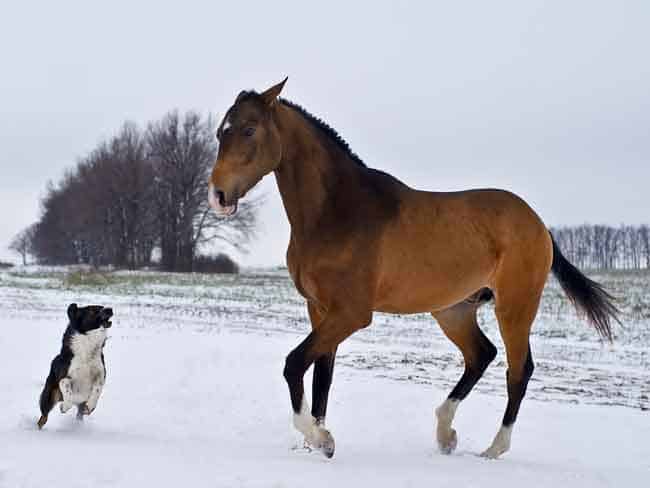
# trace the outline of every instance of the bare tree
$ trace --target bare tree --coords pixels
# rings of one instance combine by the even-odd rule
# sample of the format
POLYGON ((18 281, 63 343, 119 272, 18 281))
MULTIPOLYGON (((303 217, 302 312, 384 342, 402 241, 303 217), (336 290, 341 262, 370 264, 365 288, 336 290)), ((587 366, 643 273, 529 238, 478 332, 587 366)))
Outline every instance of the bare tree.
POLYGON ((36 228, 36 223, 19 232, 15 237, 14 237, 9 245, 9 249, 17 253, 21 256, 23 265, 27 265, 27 256, 33 254, 33 245, 36 228))
POLYGON ((207 200, 208 176, 216 155, 213 121, 192 111, 182 115, 175 111, 149 125, 145 134, 132 123, 125 123, 117 135, 99 144, 56 184, 48 184, 45 197, 41 200, 42 216, 34 230, 32 242, 33 253, 41 263, 54 264, 88 263, 94 265, 111 264, 120 267, 136 268, 150 264, 153 248, 160 246, 162 269, 177 271, 191 271, 200 247, 219 242, 242 251, 255 233, 257 208, 261 200, 255 197, 242 203, 236 216, 223 220, 210 210, 207 200))
POLYGON ((579 267, 597 269, 633 269, 650 268, 650 229, 647 225, 635 226, 622 225, 618 228, 602 225, 592 225, 586 224, 575 227, 552 228, 552 233, 560 246, 571 260, 579 267))
POLYGON ((191 111, 182 115, 173 110, 157 122, 150 124, 147 133, 149 153, 154 169, 160 231, 161 263, 163 268, 168 270, 191 271, 194 259, 200 246, 212 241, 220 240, 238 248, 244 247, 254 235, 258 200, 251 200, 243 204, 235 216, 228 219, 220 219, 209 209, 207 201, 208 177, 215 160, 217 147, 214 135, 215 131, 214 123, 210 117, 202 118, 200 114, 191 111))

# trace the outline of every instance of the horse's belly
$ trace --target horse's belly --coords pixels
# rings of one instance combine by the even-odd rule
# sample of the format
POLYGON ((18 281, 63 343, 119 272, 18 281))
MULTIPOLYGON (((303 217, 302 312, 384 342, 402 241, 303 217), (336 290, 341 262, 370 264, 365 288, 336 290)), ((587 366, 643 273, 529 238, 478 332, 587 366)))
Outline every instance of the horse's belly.
POLYGON ((445 309, 465 299, 478 290, 489 285, 490 269, 489 264, 469 267, 446 267, 441 263, 428 264, 424 259, 414 267, 406 263, 401 266, 396 267, 392 273, 384 273, 378 287, 375 303, 375 309, 382 312, 397 313, 417 313, 430 312, 445 309))

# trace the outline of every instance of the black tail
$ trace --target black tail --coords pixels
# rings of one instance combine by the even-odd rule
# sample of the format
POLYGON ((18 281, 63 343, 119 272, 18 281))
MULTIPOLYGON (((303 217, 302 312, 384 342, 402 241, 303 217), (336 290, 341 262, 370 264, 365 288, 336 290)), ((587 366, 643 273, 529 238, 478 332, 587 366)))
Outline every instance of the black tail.
POLYGON ((590 279, 583 274, 563 256, 557 244, 551 235, 553 243, 553 253, 552 272, 559 282, 562 288, 570 300, 579 312, 584 313, 602 337, 612 342, 612 335, 610 320, 614 320, 620 324, 618 317, 619 311, 614 304, 614 297, 605 290, 602 285, 590 279))

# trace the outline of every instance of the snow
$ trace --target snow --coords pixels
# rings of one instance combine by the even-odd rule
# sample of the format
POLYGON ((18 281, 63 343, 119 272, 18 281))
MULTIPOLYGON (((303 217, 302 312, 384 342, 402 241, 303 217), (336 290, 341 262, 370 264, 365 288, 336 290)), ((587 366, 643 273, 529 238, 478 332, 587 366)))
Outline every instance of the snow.
MULTIPOLYGON (((6 312, 0 320, 0 386, 3 402, 0 424, 0 487, 83 487, 96 486, 289 487, 352 486, 397 487, 439 486, 524 487, 568 486, 572 487, 647 486, 650 475, 650 417, 647 411, 629 406, 588 404, 591 394, 566 393, 558 396, 538 388, 540 400, 526 398, 514 432, 512 450, 495 462, 477 457, 493 440, 505 407, 503 375, 500 392, 489 388, 474 392, 460 405, 454 424, 460 438, 457 452, 448 456, 438 453, 434 441, 434 407, 444 400, 449 390, 447 381, 436 381, 438 362, 422 362, 416 345, 405 338, 394 341, 383 323, 376 335, 352 340, 342 346, 331 395, 327 425, 337 441, 334 459, 297 449, 302 441, 292 427, 288 392, 282 376, 285 355, 303 338, 308 326, 302 320, 280 327, 272 320, 266 295, 270 289, 283 298, 278 314, 291 314, 295 297, 278 292, 277 282, 254 285, 236 280, 229 286, 210 288, 210 283, 187 285, 187 293, 153 290, 152 294, 59 287, 52 276, 26 277, 26 284, 7 274, 0 276, 0 300, 6 312), (107 382, 96 411, 81 425, 72 416, 53 411, 44 431, 37 431, 38 396, 65 327, 65 306, 70 301, 111 305, 116 309, 106 348, 107 382), (407 378, 417 362, 429 370, 430 382, 407 378), (410 359, 403 364, 389 358, 391 349, 410 359), (234 316, 223 311, 227 303, 237 310, 234 316), (369 360, 360 365, 355 361, 365 353, 369 360), (202 313, 186 313, 193 307, 202 313)), ((459 362, 453 361, 447 366, 449 378, 460 376, 459 362)), ((645 378, 642 363, 626 366, 638 378, 645 378)), ((598 369, 600 358, 583 366, 598 369)), ((441 353, 441 359, 454 352, 451 348, 441 353)), ((586 384, 598 392, 601 385, 586 384)), ((546 381, 543 370, 537 381, 546 381)), ((636 349, 648 348, 636 342, 636 349)))

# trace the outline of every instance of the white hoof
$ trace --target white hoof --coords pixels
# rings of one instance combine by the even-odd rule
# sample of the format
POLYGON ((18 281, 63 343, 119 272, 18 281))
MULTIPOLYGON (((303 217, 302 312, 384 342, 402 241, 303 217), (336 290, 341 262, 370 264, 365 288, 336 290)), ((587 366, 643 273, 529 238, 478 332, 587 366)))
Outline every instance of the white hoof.
POLYGON ((306 444, 313 449, 321 451, 326 457, 330 458, 334 455, 335 447, 334 439, 330 432, 326 429, 311 415, 309 407, 304 400, 299 414, 294 414, 293 421, 295 428, 303 434, 306 444))
POLYGON ((446 454, 450 454, 456 449, 458 441, 457 440, 457 434, 454 429, 450 429, 446 432, 442 433, 439 430, 437 433, 437 440, 439 449, 441 453, 446 454))
POLYGON ((442 454, 450 454, 456 449, 458 441, 456 432, 451 426, 459 401, 457 400, 448 399, 435 410, 435 412, 437 419, 437 426, 436 431, 437 443, 442 454))
POLYGON ((333 437, 329 431, 321 427, 317 427, 310 439, 306 437, 305 440, 312 448, 320 451, 328 458, 332 458, 335 450, 335 442, 333 437))
POLYGON ((496 447, 491 446, 491 447, 487 449, 480 454, 480 457, 482 457, 486 459, 496 459, 502 454, 506 451, 505 450, 494 448, 496 447))
POLYGON ((501 455, 509 450, 511 440, 512 426, 502 426, 498 432, 491 446, 482 453, 481 452, 481 457, 489 459, 497 459, 501 455))

